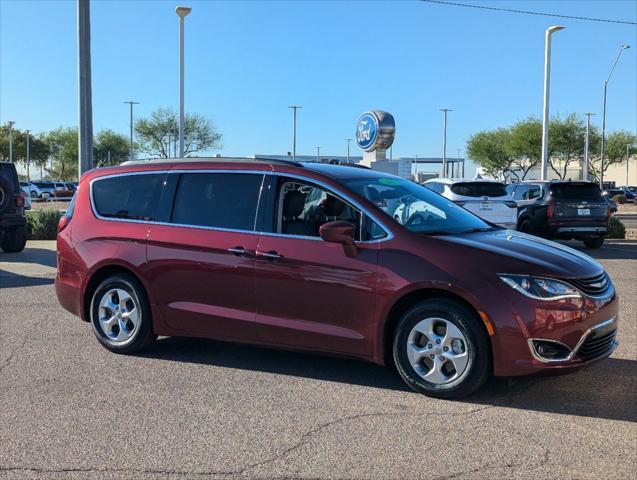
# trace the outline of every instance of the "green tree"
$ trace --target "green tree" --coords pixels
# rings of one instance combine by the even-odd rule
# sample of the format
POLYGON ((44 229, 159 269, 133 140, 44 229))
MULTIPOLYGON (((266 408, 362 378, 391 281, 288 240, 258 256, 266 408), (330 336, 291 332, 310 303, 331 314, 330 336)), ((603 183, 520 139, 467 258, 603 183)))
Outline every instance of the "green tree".
POLYGON ((77 179, 78 169, 78 131, 76 127, 60 127, 49 132, 46 136, 45 140, 50 146, 52 157, 52 166, 47 170, 50 176, 56 179, 65 180, 63 181, 77 179))
POLYGON ((510 137, 505 147, 513 159, 511 168, 518 172, 518 176, 521 180, 525 179, 529 172, 539 164, 541 160, 542 136, 542 126, 540 121, 534 117, 528 117, 526 120, 519 121, 512 126, 510 130, 510 137))
POLYGON ((478 132, 470 137, 467 144, 467 151, 470 157, 484 169, 487 174, 495 177, 499 177, 509 173, 517 177, 511 170, 513 159, 505 147, 509 141, 511 133, 509 129, 501 128, 495 130, 478 132))
POLYGON ((101 167, 117 165, 128 159, 130 146, 129 141, 127 137, 110 129, 106 129, 99 132, 94 139, 94 161, 95 167, 101 167), (109 151, 110 153, 110 163, 109 160, 109 151))
MULTIPOLYGON (((173 110, 166 108, 160 108, 151 114, 149 119, 140 119, 135 122, 135 130, 139 146, 139 150, 152 156, 163 158, 171 157, 170 144, 176 137, 178 133, 178 116, 173 110)), ((220 149, 221 145, 222 134, 217 131, 211 120, 199 114, 193 113, 187 113, 185 117, 184 134, 184 156, 190 156, 195 153, 220 149)))
MULTIPOLYGON (((30 166, 34 166, 39 167, 44 165, 49 155, 49 150, 48 146, 44 140, 44 135, 30 133, 29 138, 29 150, 30 166)), ((25 165, 27 161, 26 154, 26 132, 16 128, 14 126, 12 130, 13 146, 13 161, 25 165)), ((0 160, 5 161, 9 161, 9 127, 7 123, 0 127, 0 160)))

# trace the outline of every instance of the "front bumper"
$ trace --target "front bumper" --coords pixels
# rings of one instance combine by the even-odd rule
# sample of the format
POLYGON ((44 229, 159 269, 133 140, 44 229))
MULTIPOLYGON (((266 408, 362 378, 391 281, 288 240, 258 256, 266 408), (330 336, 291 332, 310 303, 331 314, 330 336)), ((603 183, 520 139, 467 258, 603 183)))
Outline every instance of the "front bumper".
POLYGON ((603 298, 584 296, 580 299, 570 299, 548 302, 530 300, 517 293, 513 296, 507 291, 500 291, 498 295, 499 306, 489 314, 494 323, 495 333, 492 337, 494 375, 504 377, 522 376, 543 373, 563 373, 584 367, 609 356, 617 347, 618 305, 618 300, 614 288, 603 298), (547 342, 561 345, 565 355, 550 358, 543 357, 534 346, 534 341, 547 342), (602 341, 606 342, 601 347, 595 344, 602 341), (609 335, 602 340, 598 334, 609 335), (503 298, 510 298, 508 302, 503 298))

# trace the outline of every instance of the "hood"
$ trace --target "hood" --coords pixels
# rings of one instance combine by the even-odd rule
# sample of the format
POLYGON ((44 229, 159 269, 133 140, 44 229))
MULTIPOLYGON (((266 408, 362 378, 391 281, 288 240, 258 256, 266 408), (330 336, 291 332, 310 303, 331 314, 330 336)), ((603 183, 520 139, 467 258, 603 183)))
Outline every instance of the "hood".
POLYGON ((477 260, 490 270, 496 269, 496 273, 528 274, 562 278, 584 278, 596 276, 603 272, 603 267, 596 261, 584 253, 557 243, 534 236, 511 230, 497 230, 495 231, 453 236, 439 236, 438 240, 449 245, 453 244, 474 250, 477 260))

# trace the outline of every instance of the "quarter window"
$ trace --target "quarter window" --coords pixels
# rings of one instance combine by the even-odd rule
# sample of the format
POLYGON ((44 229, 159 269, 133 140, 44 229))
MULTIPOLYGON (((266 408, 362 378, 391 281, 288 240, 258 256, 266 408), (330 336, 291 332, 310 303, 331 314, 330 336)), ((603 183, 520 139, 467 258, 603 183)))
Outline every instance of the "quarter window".
POLYGON ((164 174, 139 174, 137 175, 125 175, 95 180, 92 187, 93 197, 95 208, 98 214, 104 217, 151 221, 155 219, 157 205, 163 184, 164 174))
POLYGON ((192 174, 182 174, 178 185, 171 222, 177 224, 250 231, 254 231, 259 198, 264 175, 250 174, 220 173, 194 173, 192 174))

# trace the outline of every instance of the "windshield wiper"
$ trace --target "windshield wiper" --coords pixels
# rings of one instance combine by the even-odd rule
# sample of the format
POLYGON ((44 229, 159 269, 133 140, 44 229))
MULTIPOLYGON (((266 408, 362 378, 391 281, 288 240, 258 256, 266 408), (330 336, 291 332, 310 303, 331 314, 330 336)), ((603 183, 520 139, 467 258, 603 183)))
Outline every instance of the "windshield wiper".
POLYGON ((464 231, 460 232, 460 234, 466 234, 483 232, 487 232, 499 230, 499 228, 495 227, 476 227, 478 228, 474 228, 464 231))

